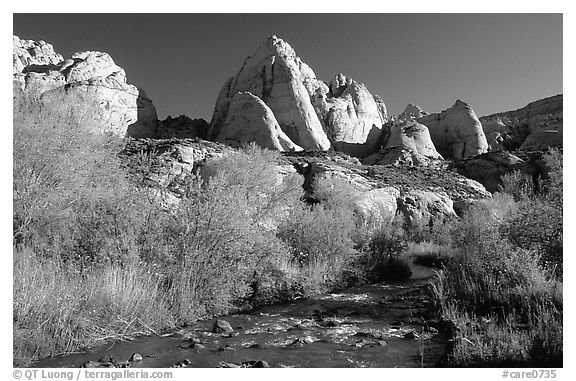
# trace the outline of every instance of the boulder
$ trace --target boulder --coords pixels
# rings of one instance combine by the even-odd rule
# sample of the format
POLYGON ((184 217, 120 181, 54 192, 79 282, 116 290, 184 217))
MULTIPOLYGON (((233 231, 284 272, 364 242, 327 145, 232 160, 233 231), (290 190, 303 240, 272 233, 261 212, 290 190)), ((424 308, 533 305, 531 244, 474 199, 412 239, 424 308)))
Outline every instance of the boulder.
POLYGON ((414 189, 400 195, 398 199, 398 211, 402 213, 408 224, 417 224, 422 222, 427 222, 432 219, 437 220, 444 220, 448 218, 456 217, 456 213, 454 210, 454 203, 445 192, 441 191, 434 192, 414 189))
POLYGON ((143 356, 141 354, 137 353, 133 353, 129 361, 132 362, 139 362, 143 360, 143 356))
POLYGON ((267 105, 259 98, 248 92, 237 92, 229 101, 229 108, 226 118, 222 123, 219 133, 215 136, 212 136, 213 140, 232 146, 241 146, 249 142, 254 142, 263 147, 283 151, 301 151, 301 147, 293 143, 280 127, 273 113, 267 105))
POLYGON ((433 143, 437 150, 443 157, 448 158, 459 159, 466 158, 487 152, 488 148, 488 144, 480 122, 471 107, 459 99, 453 106, 439 113, 423 116, 417 119, 418 122, 428 127, 433 143))
POLYGON ((22 40, 14 35, 14 51, 13 79, 15 96, 26 96, 40 99, 42 106, 57 109, 64 104, 72 108, 80 109, 89 109, 91 113, 90 118, 95 122, 85 124, 94 132, 108 132, 118 136, 151 137, 156 136, 157 116, 153 103, 141 89, 127 83, 126 75, 123 69, 116 65, 113 60, 107 53, 90 51, 76 53, 69 59, 65 60, 53 51, 52 45, 41 42, 36 43, 29 40, 22 40))
POLYGON ((228 333, 235 332, 230 324, 230 323, 224 320, 219 319, 214 322, 212 332, 217 333, 228 333))
POLYGON ((427 165, 434 160, 443 160, 442 156, 438 153, 431 139, 430 134, 426 126, 417 122, 416 119, 426 114, 420 107, 410 104, 406 106, 403 113, 387 122, 384 126, 383 131, 383 137, 384 147, 378 152, 370 155, 363 160, 364 164, 375 165, 414 165, 418 166, 427 165))
POLYGON ((383 188, 379 188, 360 193, 353 196, 353 203, 356 216, 358 217, 362 225, 367 226, 378 226, 383 223, 392 221, 397 212, 397 200, 400 195, 400 193, 398 189, 394 187, 387 187, 383 188))
MULTIPOLYGON (((386 142, 384 147, 384 151, 399 147, 409 153, 410 157, 410 164, 419 165, 426 165, 432 160, 443 160, 442 156, 437 152, 430 136, 428 129, 425 125, 418 123, 414 120, 400 120, 391 122, 389 137, 386 142)), ((391 164, 397 162, 394 160, 386 159, 386 155, 384 155, 384 162, 391 164)))

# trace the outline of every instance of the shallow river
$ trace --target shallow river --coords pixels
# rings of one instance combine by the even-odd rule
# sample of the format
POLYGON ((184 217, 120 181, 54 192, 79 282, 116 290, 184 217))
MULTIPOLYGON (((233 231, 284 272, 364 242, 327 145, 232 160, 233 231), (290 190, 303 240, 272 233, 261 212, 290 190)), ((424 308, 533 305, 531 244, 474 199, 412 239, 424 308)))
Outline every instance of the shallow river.
POLYGON ((420 316, 426 301, 421 289, 433 274, 433 270, 415 265, 413 277, 409 281, 361 286, 288 303, 264 307, 247 314, 230 315, 222 318, 230 323, 236 333, 212 333, 214 320, 202 321, 166 336, 153 336, 141 337, 129 342, 118 342, 93 348, 83 353, 45 359, 35 363, 34 367, 79 367, 90 361, 96 362, 110 356, 115 363, 127 361, 135 351, 143 356, 142 361, 131 362, 129 367, 214 367, 263 360, 272 367, 431 367, 444 353, 447 340, 432 328, 432 333, 420 316))

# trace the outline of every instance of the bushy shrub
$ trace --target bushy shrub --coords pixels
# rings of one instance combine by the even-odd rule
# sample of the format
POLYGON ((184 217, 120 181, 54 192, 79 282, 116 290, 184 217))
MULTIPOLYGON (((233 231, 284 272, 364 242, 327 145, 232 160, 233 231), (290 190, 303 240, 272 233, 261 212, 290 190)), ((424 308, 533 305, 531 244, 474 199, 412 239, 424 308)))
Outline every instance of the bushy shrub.
POLYGON ((453 257, 446 265, 439 278, 432 287, 435 302, 442 314, 452 320, 460 329, 446 366, 559 366, 562 356, 562 298, 561 285, 541 266, 540 251, 532 247, 521 247, 516 242, 510 228, 528 222, 518 221, 522 211, 533 199, 525 199, 515 202, 508 194, 496 194, 492 200, 487 200, 468 209, 460 224, 453 226, 453 257))
POLYGON ((157 263, 168 269, 168 281, 173 292, 171 298, 173 307, 179 316, 187 322, 203 315, 222 313, 229 310, 235 303, 249 297, 258 288, 259 278, 266 276, 267 271, 273 271, 270 265, 279 255, 286 255, 286 247, 275 234, 275 227, 287 218, 289 208, 302 193, 296 178, 289 177, 280 179, 275 164, 276 153, 251 145, 244 149, 207 162, 201 178, 192 179, 186 191, 186 196, 155 219, 155 229, 147 229, 148 241, 156 241, 154 250, 147 253, 146 260, 157 263))
POLYGON ((501 177, 502 183, 500 187, 500 193, 506 193, 513 196, 516 201, 528 199, 534 195, 534 185, 531 176, 521 171, 517 170, 506 174, 501 177))
POLYGON ((302 204, 293 207, 287 220, 279 226, 278 235, 288 246, 290 251, 290 262, 296 265, 304 271, 308 277, 306 286, 310 291, 324 289, 332 285, 338 284, 344 280, 344 275, 357 255, 352 238, 356 228, 351 210, 345 208, 341 209, 327 208, 320 204, 313 207, 302 204))
POLYGON ((562 151, 553 149, 544 155, 544 160, 549 169, 549 177, 546 181, 541 193, 532 197, 523 199, 519 204, 518 210, 510 217, 505 227, 506 232, 515 245, 523 248, 537 251, 541 258, 541 263, 554 271, 558 275, 562 275, 563 261, 563 178, 562 151))
POLYGON ((35 99, 20 99, 14 112, 14 243, 34 247, 36 251, 48 256, 59 255, 87 264, 132 255, 135 236, 129 233, 139 224, 135 223, 143 207, 141 194, 127 181, 117 156, 121 142, 116 138, 102 134, 94 134, 90 126, 98 122, 89 104, 81 107, 63 104, 58 107, 42 107, 35 99))
POLYGON ((515 245, 525 249, 537 251, 541 259, 543 265, 554 269, 558 274, 562 274, 563 254, 563 216, 562 209, 544 199, 537 198, 523 201, 516 213, 507 222, 504 229, 515 245))

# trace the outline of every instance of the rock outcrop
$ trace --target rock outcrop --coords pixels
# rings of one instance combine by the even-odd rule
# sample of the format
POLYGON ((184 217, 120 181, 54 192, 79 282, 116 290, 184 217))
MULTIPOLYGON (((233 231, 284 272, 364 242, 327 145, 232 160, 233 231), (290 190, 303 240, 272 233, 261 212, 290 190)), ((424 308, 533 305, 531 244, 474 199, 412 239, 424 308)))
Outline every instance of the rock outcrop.
POLYGON ((272 112, 280 127, 293 142, 303 148, 311 150, 326 150, 331 146, 311 103, 306 84, 316 80, 314 72, 296 56, 290 45, 273 35, 251 56, 246 59, 242 67, 236 75, 228 80, 218 96, 209 131, 209 138, 219 140, 222 133, 228 134, 236 132, 224 131, 225 121, 238 116, 229 115, 231 110, 230 104, 235 95, 240 92, 249 92, 262 100, 272 112))
POLYGON ((418 122, 428 127, 434 145, 439 153, 445 158, 461 159, 466 158, 487 152, 488 146, 481 124, 471 107, 459 99, 453 106, 439 113, 423 116, 417 119, 418 122))
POLYGON ((400 191, 394 187, 386 187, 370 190, 366 192, 359 193, 352 198, 355 213, 361 222, 368 227, 381 226, 383 222, 388 222, 392 220, 396 214, 398 209, 398 203, 397 201, 400 196, 400 191))
POLYGON ((31 66, 44 66, 57 65, 64 60, 62 56, 54 51, 54 49, 52 45, 44 41, 22 40, 17 36, 13 36, 13 74, 18 74, 23 72, 24 68, 31 66))
POLYGON ((199 139, 157 139, 140 138, 136 139, 129 139, 120 155, 129 171, 132 180, 137 184, 147 187, 154 198, 162 204, 169 205, 176 203, 186 194, 191 177, 199 174, 208 160, 221 157, 232 149, 224 145, 199 139))
POLYGON ((220 132, 214 140, 232 146, 239 147, 250 141, 266 148, 283 151, 298 151, 303 149, 301 147, 293 143, 280 127, 271 109, 259 98, 248 92, 238 92, 229 100, 228 111, 225 119, 222 123, 220 132))
POLYGON ((70 59, 63 60, 61 55, 55 53, 52 46, 46 43, 20 39, 14 35, 13 60, 13 79, 15 96, 23 95, 38 98, 44 107, 57 107, 63 104, 80 108, 89 108, 94 113, 93 118, 97 122, 90 125, 98 132, 110 132, 118 136, 149 137, 155 136, 157 125, 157 114, 152 102, 141 89, 127 83, 125 71, 114 63, 113 59, 107 53, 92 51, 75 53, 70 59))
POLYGON ((314 107, 331 142, 334 149, 355 156, 364 157, 378 150, 382 142, 382 127, 387 119, 386 107, 382 99, 371 94, 365 86, 342 74, 338 74, 330 82, 328 86, 324 82, 317 81, 317 87, 311 97, 314 107))
POLYGON ((532 102, 522 108, 515 110, 481 117, 480 121, 486 135, 491 150, 505 149, 510 150, 538 150, 550 147, 561 147, 563 143, 563 95, 561 94, 532 102))
MULTIPOLYGON (((365 156, 379 147, 382 124, 386 121, 386 108, 381 98, 371 95, 364 85, 342 75, 337 75, 329 85, 317 79, 312 69, 301 60, 289 44, 275 36, 271 36, 254 54, 246 59, 241 69, 225 83, 217 99, 209 130, 208 137, 214 140, 223 141, 231 136, 242 139, 244 143, 261 139, 260 134, 255 127, 248 131, 230 131, 231 128, 240 128, 247 124, 229 123, 242 117, 261 119, 262 116, 238 115, 238 102, 233 103, 237 94, 248 92, 263 103, 270 111, 280 129, 294 145, 307 150, 327 150, 331 148, 365 156)), ((267 131, 276 131, 276 126, 271 118, 267 117, 267 124, 259 123, 259 127, 267 131)), ((261 105, 252 109, 261 114, 263 113, 261 105)), ((257 104, 252 98, 251 103, 257 104)))
POLYGON ((444 219, 454 217, 457 211, 479 199, 492 196, 482 185, 453 171, 438 167, 401 167, 390 165, 369 166, 360 164, 357 160, 340 153, 321 153, 305 152, 301 153, 284 153, 284 161, 293 165, 304 178, 305 198, 312 202, 322 201, 327 191, 342 192, 346 200, 351 202, 361 223, 367 224, 375 220, 392 219, 397 212, 402 212, 408 223, 416 223, 418 219, 444 219))
POLYGON ((496 192, 501 190, 502 182, 502 177, 506 174, 518 171, 530 177, 535 174, 535 168, 524 160, 506 151, 493 151, 464 160, 458 161, 454 163, 457 171, 461 174, 482 184, 489 192, 496 192))
POLYGON ((389 164, 398 165, 416 165, 418 166, 427 165, 434 160, 443 160, 442 156, 438 153, 432 141, 427 127, 417 122, 416 118, 426 115, 419 107, 409 104, 406 108, 404 112, 397 117, 387 122, 384 127, 384 147, 377 153, 369 156, 362 161, 366 164, 373 165, 385 165, 389 164))
POLYGON ((414 189, 403 193, 397 200, 398 206, 398 210, 403 214, 406 221, 409 224, 427 223, 431 220, 443 220, 456 217, 456 213, 454 210, 454 203, 445 192, 441 191, 434 192, 414 189))

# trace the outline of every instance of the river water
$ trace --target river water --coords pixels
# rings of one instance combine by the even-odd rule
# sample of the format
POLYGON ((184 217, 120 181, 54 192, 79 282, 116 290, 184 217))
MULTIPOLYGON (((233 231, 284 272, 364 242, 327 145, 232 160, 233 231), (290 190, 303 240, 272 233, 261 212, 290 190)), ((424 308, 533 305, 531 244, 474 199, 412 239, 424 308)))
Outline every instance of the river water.
POLYGON ((33 367, 79 367, 90 361, 96 362, 105 357, 111 357, 114 362, 125 362, 136 352, 142 355, 142 361, 129 363, 131 368, 150 367, 214 367, 263 360, 271 367, 432 367, 445 351, 447 340, 433 329, 429 330, 421 315, 425 308, 426 299, 423 288, 434 274, 431 269, 414 265, 412 278, 407 281, 366 285, 283 304, 267 306, 246 314, 231 315, 221 318, 229 322, 236 333, 212 333, 215 319, 203 321, 167 335, 140 337, 132 341, 111 343, 90 349, 83 353, 52 357, 38 362, 33 367))

